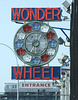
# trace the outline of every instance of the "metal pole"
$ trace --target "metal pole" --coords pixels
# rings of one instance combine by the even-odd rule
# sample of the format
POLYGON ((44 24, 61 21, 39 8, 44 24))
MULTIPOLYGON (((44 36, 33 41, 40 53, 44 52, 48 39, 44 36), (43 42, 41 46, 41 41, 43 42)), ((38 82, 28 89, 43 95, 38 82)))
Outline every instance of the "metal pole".
POLYGON ((69 93, 70 89, 70 72, 68 71, 66 71, 65 80, 65 100, 69 100, 69 99, 70 91, 69 93))
POLYGON ((71 39, 70 44, 70 55, 71 59, 70 66, 71 64, 70 69, 70 91, 71 89, 70 94, 70 100, 78 100, 78 0, 73 0, 72 5, 71 21, 71 34, 70 37, 71 37, 70 41, 71 39))
MULTIPOLYGON (((0 43, 0 45, 6 46, 7 47, 14 53, 16 60, 17 67, 18 65, 19 67, 17 57, 15 53, 12 49, 12 48, 7 45, 3 43, 0 43)), ((17 100, 19 100, 19 79, 17 82, 17 100)))
POLYGON ((19 100, 19 80, 17 80, 17 100, 19 100))
POLYGON ((61 80, 62 78, 61 82, 62 80, 61 85, 61 97, 60 95, 61 99, 61 100, 65 100, 65 71, 62 71, 62 76, 61 80))
POLYGON ((57 92, 55 92, 55 100, 57 100, 57 92))
POLYGON ((17 57, 15 53, 12 49, 12 48, 7 45, 3 43, 0 43, 0 45, 6 46, 8 48, 14 53, 16 61, 17 66, 18 64, 18 62, 17 57))

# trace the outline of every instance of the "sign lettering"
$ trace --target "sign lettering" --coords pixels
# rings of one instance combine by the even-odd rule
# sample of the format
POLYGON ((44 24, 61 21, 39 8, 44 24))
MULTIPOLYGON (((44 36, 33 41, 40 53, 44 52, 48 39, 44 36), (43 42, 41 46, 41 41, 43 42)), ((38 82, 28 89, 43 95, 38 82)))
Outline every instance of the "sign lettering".
POLYGON ((24 21, 55 21, 53 20, 57 21, 61 21, 61 8, 12 8, 11 11, 11 19, 12 21, 17 20, 18 20, 21 21, 19 20, 24 21))
POLYGON ((60 67, 30 67, 26 66, 28 67, 12 67, 12 79, 39 79, 37 80, 42 79, 60 79, 61 77, 60 67))
POLYGON ((24 83, 22 82, 19 84, 20 88, 52 88, 53 86, 52 87, 52 82, 34 82, 26 83, 28 82, 24 83))

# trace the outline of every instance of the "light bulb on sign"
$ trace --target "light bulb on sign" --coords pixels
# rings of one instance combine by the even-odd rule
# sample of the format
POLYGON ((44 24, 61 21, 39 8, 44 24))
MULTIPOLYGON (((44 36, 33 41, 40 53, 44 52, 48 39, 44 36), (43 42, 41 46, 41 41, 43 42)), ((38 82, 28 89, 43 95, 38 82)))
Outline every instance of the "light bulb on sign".
POLYGON ((54 55, 55 51, 55 49, 49 48, 51 49, 47 49, 47 54, 50 55, 54 55))
POLYGON ((28 33, 29 32, 32 30, 32 27, 27 24, 28 25, 23 26, 23 28, 24 32, 28 33))
POLYGON ((33 59, 32 58, 32 63, 35 64, 39 64, 40 62, 40 58, 36 57, 33 59))
POLYGON ((22 47, 23 46, 23 42, 20 40, 19 40, 15 42, 15 47, 22 47))
POLYGON ((46 34, 48 35, 46 35, 48 39, 53 39, 55 35, 56 34, 50 31, 50 32, 46 34))
POLYGON ((41 56, 41 59, 44 63, 45 62, 49 60, 49 55, 44 54, 44 55, 41 56))
POLYGON ((17 53, 18 55, 22 55, 23 56, 25 54, 26 50, 21 48, 19 49, 17 49, 17 53))
POLYGON ((50 40, 52 41, 48 41, 50 42, 48 43, 50 47, 54 47, 52 48, 56 47, 57 43, 58 42, 54 40, 50 40))
POLYGON ((33 30, 39 30, 40 28, 40 24, 36 23, 33 23, 32 26, 33 30))
POLYGON ((19 38, 20 40, 25 38, 25 34, 23 33, 18 33, 17 36, 18 40, 19 38))
POLYGON ((32 57, 33 56, 27 54, 23 56, 24 61, 29 62, 31 61, 32 57))
POLYGON ((48 32, 49 28, 47 25, 43 25, 42 27, 41 25, 41 31, 44 32, 48 32))

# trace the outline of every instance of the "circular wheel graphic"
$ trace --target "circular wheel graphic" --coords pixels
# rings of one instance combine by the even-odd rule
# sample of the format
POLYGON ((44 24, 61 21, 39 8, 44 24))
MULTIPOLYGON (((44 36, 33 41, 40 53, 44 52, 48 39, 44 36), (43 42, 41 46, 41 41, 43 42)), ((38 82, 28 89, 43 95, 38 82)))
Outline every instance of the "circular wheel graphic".
POLYGON ((29 53, 30 54, 31 54, 32 56, 37 55, 35 56, 43 54, 46 50, 48 45, 47 39, 45 35, 39 32, 33 32, 29 34, 26 38, 25 43, 26 49, 29 53))
POLYGON ((14 38, 14 49, 19 59, 23 62, 29 65, 34 66, 40 66, 48 63, 53 60, 58 50, 58 38, 56 32, 47 24, 40 22, 32 22, 30 23, 24 24, 17 32, 14 38))

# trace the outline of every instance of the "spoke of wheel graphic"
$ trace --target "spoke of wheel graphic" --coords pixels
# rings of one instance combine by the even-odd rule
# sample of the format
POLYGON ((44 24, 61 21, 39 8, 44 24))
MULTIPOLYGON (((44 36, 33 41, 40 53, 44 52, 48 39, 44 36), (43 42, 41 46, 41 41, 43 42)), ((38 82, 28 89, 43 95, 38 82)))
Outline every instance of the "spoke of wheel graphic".
POLYGON ((38 41, 41 37, 41 34, 38 38, 38 41))
POLYGON ((39 43, 41 44, 45 44, 46 45, 48 43, 39 43))
POLYGON ((32 40, 28 38, 26 39, 32 42, 32 40))
POLYGON ((30 52, 32 52, 34 48, 33 46, 30 52))
POLYGON ((37 52, 37 48, 35 46, 35 55, 37 52))
POLYGON ((28 44, 33 44, 31 43, 25 43, 28 44))
POLYGON ((44 49, 46 49, 41 45, 39 46, 44 49))
POLYGON ((35 39, 37 40, 37 33, 35 39))

